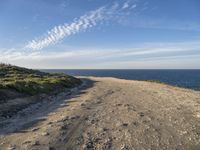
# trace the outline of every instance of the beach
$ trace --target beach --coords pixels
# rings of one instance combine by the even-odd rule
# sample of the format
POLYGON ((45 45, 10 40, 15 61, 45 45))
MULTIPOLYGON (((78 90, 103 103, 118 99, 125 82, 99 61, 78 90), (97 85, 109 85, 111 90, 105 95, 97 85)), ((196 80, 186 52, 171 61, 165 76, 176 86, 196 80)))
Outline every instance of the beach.
POLYGON ((91 150, 95 149, 100 150, 129 150, 154 149, 158 150, 163 149, 200 149, 200 92, 188 89, 174 87, 166 84, 143 81, 126 80, 108 77, 79 77, 83 82, 81 86, 73 89, 69 92, 63 92, 55 96, 52 96, 40 103, 35 104, 11 117, 1 121, 1 125, 0 132, 0 149, 4 150, 8 149, 12 150, 17 149, 23 150, 24 149, 34 150, 38 149, 47 150, 91 150))

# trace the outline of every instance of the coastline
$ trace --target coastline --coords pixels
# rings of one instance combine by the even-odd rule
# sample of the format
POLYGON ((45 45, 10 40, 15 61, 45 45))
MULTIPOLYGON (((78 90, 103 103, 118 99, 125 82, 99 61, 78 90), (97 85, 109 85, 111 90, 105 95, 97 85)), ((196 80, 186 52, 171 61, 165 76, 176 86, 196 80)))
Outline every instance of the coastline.
MULTIPOLYGON (((36 113, 39 113, 33 118, 37 121, 32 120, 28 121, 23 124, 23 115, 21 119, 22 125, 20 129, 10 130, 10 134, 1 132, 0 139, 0 147, 4 149, 12 148, 21 149, 47 149, 51 148, 60 149, 65 146, 68 149, 121 149, 125 148, 132 149, 147 149, 151 148, 160 149, 189 148, 200 148, 200 135, 199 131, 200 113, 200 92, 189 89, 171 86, 172 85, 141 81, 120 79, 109 77, 79 77, 88 84, 83 84, 80 88, 72 90, 71 94, 64 93, 60 98, 54 99, 51 104, 45 103, 31 111, 29 118, 36 113), (47 113, 41 113, 45 111, 47 113)), ((14 124, 7 128, 15 128, 14 124)))

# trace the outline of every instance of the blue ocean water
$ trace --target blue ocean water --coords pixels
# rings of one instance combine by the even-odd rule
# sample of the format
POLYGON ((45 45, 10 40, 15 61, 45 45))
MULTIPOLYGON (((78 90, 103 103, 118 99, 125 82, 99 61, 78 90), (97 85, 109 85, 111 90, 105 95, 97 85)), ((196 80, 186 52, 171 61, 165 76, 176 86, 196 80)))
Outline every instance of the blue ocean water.
POLYGON ((196 90, 200 90, 200 70, 134 70, 136 69, 130 70, 114 70, 116 69, 108 70, 57 70, 53 69, 51 70, 41 70, 44 71, 54 73, 65 73, 74 76, 89 76, 108 77, 114 77, 123 79, 134 80, 158 80, 165 83, 176 86, 193 89, 196 90))

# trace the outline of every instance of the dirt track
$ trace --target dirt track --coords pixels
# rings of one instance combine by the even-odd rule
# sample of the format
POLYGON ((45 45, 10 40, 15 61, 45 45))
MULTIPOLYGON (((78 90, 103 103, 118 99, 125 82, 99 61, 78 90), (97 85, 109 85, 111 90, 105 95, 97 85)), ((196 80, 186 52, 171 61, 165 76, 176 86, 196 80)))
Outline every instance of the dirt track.
POLYGON ((163 149, 200 149, 200 92, 174 87, 162 84, 138 81, 123 80, 112 78, 101 78, 91 77, 83 79, 86 84, 82 89, 73 91, 72 95, 62 94, 56 97, 51 98, 51 103, 47 102, 32 108, 25 115, 17 115, 7 120, 7 125, 0 128, 0 149, 4 150, 9 149, 21 149, 62 150, 79 150, 83 149, 128 150, 154 149, 158 150, 163 149))

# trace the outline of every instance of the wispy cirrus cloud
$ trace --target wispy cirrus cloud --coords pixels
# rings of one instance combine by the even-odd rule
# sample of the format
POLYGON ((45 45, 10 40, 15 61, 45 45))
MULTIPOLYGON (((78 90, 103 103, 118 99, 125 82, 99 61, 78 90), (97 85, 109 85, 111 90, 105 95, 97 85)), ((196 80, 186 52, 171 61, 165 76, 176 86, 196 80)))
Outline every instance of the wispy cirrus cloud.
POLYGON ((129 7, 129 5, 127 1, 126 4, 125 2, 122 8, 123 9, 125 9, 129 7))
POLYGON ((71 23, 67 23, 63 25, 59 25, 54 27, 54 28, 47 32, 48 33, 44 36, 33 40, 28 42, 25 46, 25 48, 33 49, 34 50, 38 49, 42 49, 49 46, 50 45, 52 45, 60 41, 66 37, 73 35, 92 27, 96 26, 98 23, 108 19, 113 16, 117 14, 122 13, 122 9, 124 11, 127 9, 132 9, 136 7, 136 4, 132 5, 131 5, 127 2, 120 4, 116 2, 112 6, 108 7, 104 6, 97 9, 93 11, 91 11, 82 16, 78 19, 73 19, 75 20, 71 23))
POLYGON ((105 8, 103 7, 100 8, 94 11, 92 11, 87 14, 82 16, 77 20, 76 20, 70 24, 59 25, 50 30, 46 36, 42 38, 30 41, 25 47, 27 48, 34 49, 41 49, 48 46, 52 44, 54 44, 61 40, 65 37, 75 34, 88 28, 92 27, 96 25, 98 20, 99 21, 102 20, 104 18, 103 15, 105 8))

